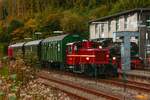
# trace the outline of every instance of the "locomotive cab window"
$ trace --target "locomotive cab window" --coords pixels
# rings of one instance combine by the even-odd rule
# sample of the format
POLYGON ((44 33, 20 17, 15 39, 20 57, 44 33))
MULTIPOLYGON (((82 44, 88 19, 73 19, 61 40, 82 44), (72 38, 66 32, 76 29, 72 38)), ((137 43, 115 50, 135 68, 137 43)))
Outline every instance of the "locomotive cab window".
POLYGON ((93 43, 92 46, 92 48, 98 48, 99 46, 99 44, 93 43))
POLYGON ((76 45, 74 47, 75 52, 76 51, 78 50, 78 49, 76 45))
POLYGON ((68 54, 71 54, 72 52, 72 46, 70 44, 68 47, 68 54))

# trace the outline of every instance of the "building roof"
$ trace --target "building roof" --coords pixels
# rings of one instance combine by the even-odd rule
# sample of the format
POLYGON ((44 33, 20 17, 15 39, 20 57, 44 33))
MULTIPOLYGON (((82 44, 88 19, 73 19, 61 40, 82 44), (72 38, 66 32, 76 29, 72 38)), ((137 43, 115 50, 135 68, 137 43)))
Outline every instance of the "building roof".
POLYGON ((34 40, 36 41, 31 41, 26 43, 25 46, 33 45, 37 45, 43 40, 34 40))
POLYGON ((93 20, 89 21, 89 23, 93 22, 102 21, 112 18, 116 17, 127 14, 134 12, 141 12, 150 11, 150 8, 135 8, 137 9, 128 10, 117 13, 116 13, 112 15, 106 16, 93 20))
POLYGON ((59 41, 64 39, 68 34, 64 34, 66 35, 62 35, 50 37, 47 38, 42 41, 43 43, 53 41, 59 41))

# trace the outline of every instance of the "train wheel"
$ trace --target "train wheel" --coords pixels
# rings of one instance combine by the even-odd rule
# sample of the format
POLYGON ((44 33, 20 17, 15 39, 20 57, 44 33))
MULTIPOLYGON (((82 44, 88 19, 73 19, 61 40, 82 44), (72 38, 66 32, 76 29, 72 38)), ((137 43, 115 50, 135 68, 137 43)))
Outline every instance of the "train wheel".
MULTIPOLYGON (((94 77, 95 75, 95 66, 90 64, 89 65, 85 65, 84 75, 85 73, 85 75, 94 77)), ((96 72, 97 74, 97 71, 96 72)))
POLYGON ((109 64, 107 65, 105 65, 105 74, 107 78, 112 77, 113 77, 114 73, 114 69, 113 65, 109 64))

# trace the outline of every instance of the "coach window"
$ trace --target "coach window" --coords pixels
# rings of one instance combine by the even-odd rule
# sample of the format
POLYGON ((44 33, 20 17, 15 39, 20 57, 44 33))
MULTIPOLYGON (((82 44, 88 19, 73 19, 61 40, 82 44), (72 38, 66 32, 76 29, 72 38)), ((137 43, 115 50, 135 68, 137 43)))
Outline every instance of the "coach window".
POLYGON ((58 44, 58 51, 60 51, 60 44, 58 44))

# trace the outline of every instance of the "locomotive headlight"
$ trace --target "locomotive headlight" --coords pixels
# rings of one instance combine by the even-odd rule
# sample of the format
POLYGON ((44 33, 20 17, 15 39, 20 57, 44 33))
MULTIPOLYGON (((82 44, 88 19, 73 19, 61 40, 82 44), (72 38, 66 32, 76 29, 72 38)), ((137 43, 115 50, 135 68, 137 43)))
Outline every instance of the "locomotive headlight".
POLYGON ((113 60, 116 60, 116 57, 113 57, 113 60))
POLYGON ((100 49, 102 49, 102 46, 99 46, 100 49))
POLYGON ((106 57, 109 58, 109 55, 107 53, 106 57))
POLYGON ((87 57, 86 56, 86 60, 89 60, 91 58, 87 57))

